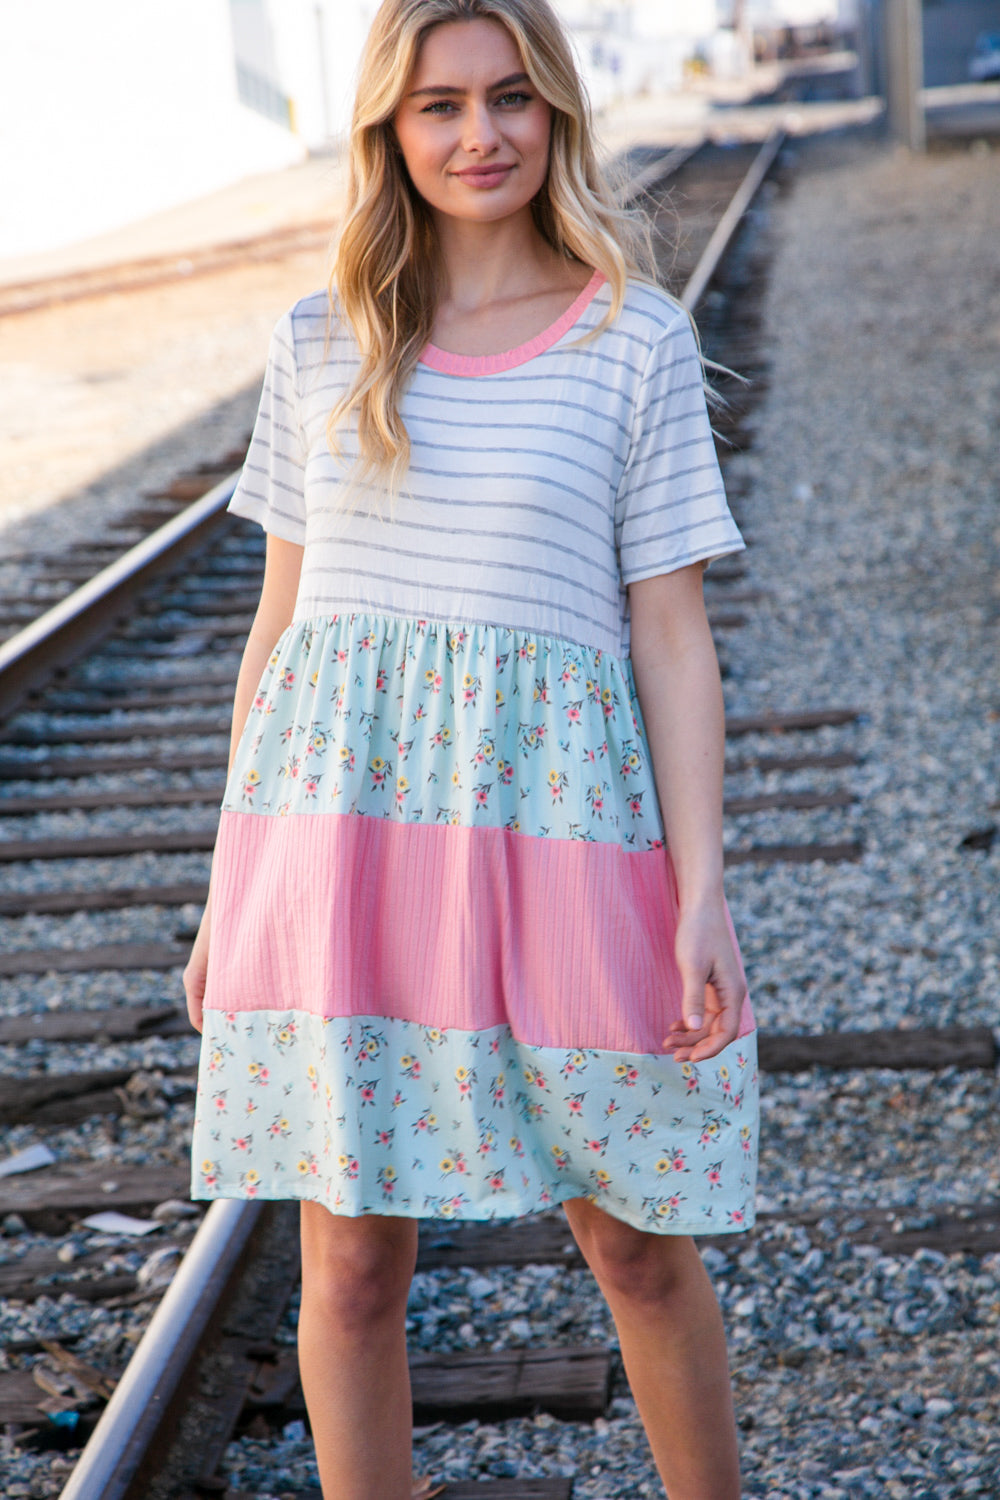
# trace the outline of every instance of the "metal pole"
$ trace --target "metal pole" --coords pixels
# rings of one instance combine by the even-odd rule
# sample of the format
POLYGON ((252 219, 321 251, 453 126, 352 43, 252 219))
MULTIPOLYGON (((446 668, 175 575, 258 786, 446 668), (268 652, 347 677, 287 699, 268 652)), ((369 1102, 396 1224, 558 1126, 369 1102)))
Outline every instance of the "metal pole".
POLYGON ((885 33, 887 72, 886 84, 888 121, 891 134, 914 152, 923 152, 926 148, 926 125, 920 94, 923 84, 922 0, 885 0, 885 33))

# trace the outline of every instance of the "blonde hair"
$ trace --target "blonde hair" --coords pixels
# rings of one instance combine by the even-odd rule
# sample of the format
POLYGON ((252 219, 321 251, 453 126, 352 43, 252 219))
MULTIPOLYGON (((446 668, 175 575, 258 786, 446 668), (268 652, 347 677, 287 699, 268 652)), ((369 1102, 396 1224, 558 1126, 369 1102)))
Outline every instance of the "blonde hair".
POLYGON ((645 217, 622 207, 597 161, 589 106, 567 38, 548 0, 382 0, 362 55, 351 130, 348 202, 330 279, 331 314, 347 319, 362 354, 356 381, 332 409, 326 431, 332 452, 340 456, 339 428, 355 418, 359 452, 355 473, 358 480, 379 481, 395 496, 411 459, 409 439, 398 403, 430 334, 439 292, 440 264, 432 215, 410 182, 391 127, 424 38, 433 27, 449 22, 486 19, 501 23, 514 39, 531 82, 553 111, 547 180, 531 206, 537 229, 550 246, 568 258, 601 271, 610 286, 610 307, 591 337, 612 322, 622 310, 628 276, 655 282, 655 269, 645 217))

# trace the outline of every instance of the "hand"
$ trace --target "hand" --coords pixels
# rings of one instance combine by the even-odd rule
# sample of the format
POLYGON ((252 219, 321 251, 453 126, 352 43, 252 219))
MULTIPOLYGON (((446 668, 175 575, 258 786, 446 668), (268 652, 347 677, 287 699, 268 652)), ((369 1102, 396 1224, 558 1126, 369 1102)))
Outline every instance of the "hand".
POLYGON ((193 945, 191 955, 183 973, 183 981, 187 1002, 188 1015, 194 1029, 201 1034, 203 1027, 203 1012, 209 945, 210 928, 207 908, 193 945))
POLYGON ((675 956, 683 984, 683 1019, 673 1022, 662 1047, 678 1061, 699 1062, 714 1056, 737 1038, 742 1007, 747 992, 745 979, 727 919, 724 903, 720 902, 681 913, 675 941, 675 956))

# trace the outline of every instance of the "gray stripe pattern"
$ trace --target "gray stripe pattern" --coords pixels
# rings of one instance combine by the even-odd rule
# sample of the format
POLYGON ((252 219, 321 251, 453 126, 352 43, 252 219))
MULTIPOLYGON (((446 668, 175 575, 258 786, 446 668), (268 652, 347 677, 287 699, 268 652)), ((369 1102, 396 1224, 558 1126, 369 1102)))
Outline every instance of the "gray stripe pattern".
POLYGON ((295 618, 348 610, 451 621, 495 623, 567 639, 624 656, 630 643, 627 584, 743 547, 726 503, 702 391, 700 365, 687 315, 660 290, 635 284, 616 323, 580 347, 578 337, 595 327, 608 305, 608 287, 602 286, 572 328, 546 351, 491 375, 446 373, 420 364, 402 400, 402 414, 413 444, 410 471, 391 517, 386 498, 353 493, 354 514, 345 514, 341 502, 356 446, 352 432, 343 433, 344 457, 331 456, 324 431, 331 405, 352 381, 359 359, 352 339, 339 327, 327 338, 326 292, 304 298, 279 321, 271 342, 260 407, 246 464, 229 509, 306 548, 295 618))

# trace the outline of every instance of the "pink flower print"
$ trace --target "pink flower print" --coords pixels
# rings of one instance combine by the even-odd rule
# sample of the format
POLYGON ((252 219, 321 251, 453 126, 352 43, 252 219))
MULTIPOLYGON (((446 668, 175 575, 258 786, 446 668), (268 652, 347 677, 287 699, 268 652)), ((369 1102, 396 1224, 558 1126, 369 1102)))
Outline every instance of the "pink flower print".
POLYGON ((295 680, 295 673, 287 668, 282 668, 279 677, 279 687, 284 690, 288 690, 293 687, 295 680))
POLYGON ((615 1099, 611 1098, 605 1107, 604 1112, 605 1119, 611 1118, 615 1113, 619 1112, 621 1106, 615 1099))
POLYGON ((224 1112, 226 1109, 226 1091, 221 1091, 213 1095, 213 1104, 217 1111, 224 1112))
POLYGON ((744 1124, 739 1131, 741 1148, 743 1152, 748 1154, 751 1150, 752 1140, 752 1134, 750 1126, 744 1124))
POLYGON ((611 1178, 609 1173, 604 1169, 598 1169, 591 1173, 591 1178, 599 1191, 607 1190, 611 1184, 611 1178))
POLYGON ((505 1097, 505 1075, 502 1071, 491 1081, 490 1088, 490 1093, 495 1102, 501 1102, 505 1097))
POLYGON ((642 801, 644 793, 640 792, 628 798, 628 806, 634 817, 640 815, 642 811, 642 801))
POLYGON ((741 1226, 745 1223, 745 1215, 742 1209, 730 1210, 728 1216, 729 1222, 734 1225, 741 1226))
POLYGON ((478 806, 487 806, 489 799, 490 783, 479 783, 474 790, 474 799, 478 806))
POLYGON ((683 1151, 679 1150, 675 1154, 671 1162, 672 1171, 679 1172, 688 1170, 684 1158, 683 1151))
POLYGON ((509 1147, 516 1158, 523 1158, 524 1154, 524 1147, 519 1137, 512 1136, 509 1141, 509 1147))
POLYGON ((633 749, 628 751, 622 758, 620 764, 621 773, 625 776, 639 773, 642 763, 641 758, 636 750, 633 749))
POLYGON ((606 717, 610 717, 614 710, 613 695, 611 688, 605 688, 601 691, 600 698, 604 713, 606 717))
POLYGON ((721 1163, 714 1163, 705 1169, 704 1175, 711 1190, 722 1185, 721 1163))
POLYGON ((594 1153, 602 1155, 605 1154, 609 1138, 609 1136, 589 1139, 584 1143, 586 1149, 594 1153))
POLYGON ((578 668, 576 662, 566 665, 560 675, 560 681, 565 684, 576 678, 578 674, 578 668))
POLYGON ((433 669, 428 669, 424 675, 425 687, 429 688, 434 694, 440 692, 443 682, 442 675, 433 669))
POLYGON ((586 1097, 586 1092, 566 1097, 566 1102, 569 1113, 575 1115, 582 1115, 584 1101, 586 1097))
POLYGON ((415 722, 423 719, 428 715, 424 705, 418 703, 413 714, 413 721, 415 722))
POLYGON ((395 797, 396 804, 401 806, 405 801, 407 795, 410 789, 410 784, 405 776, 397 776, 396 784, 395 797))
POLYGON ((311 798, 315 798, 318 790, 318 778, 312 778, 303 783, 303 788, 306 795, 311 798))
POLYGON ((635 1067, 622 1062, 615 1066, 614 1072, 615 1082, 630 1087, 635 1086, 639 1079, 639 1070, 635 1067))
POLYGON ((363 650, 371 650, 377 642, 377 636, 375 630, 373 629, 359 639, 358 645, 363 650))
POLYGON ((567 721, 571 723, 579 723, 581 718, 581 710, 579 700, 567 706, 564 711, 567 721))
POLYGON ((462 691, 462 698, 465 703, 475 702, 477 694, 481 688, 481 679, 469 673, 463 674, 462 691))
POLYGON ((456 1171, 460 1174, 465 1174, 468 1170, 468 1163, 463 1153, 460 1152, 456 1154, 455 1167, 456 1171))
MULTIPOLYGON (((359 1173, 359 1164, 356 1158, 343 1153, 338 1156, 338 1166, 340 1170, 341 1176, 345 1176, 350 1180, 356 1180, 359 1173)), ((308 1162, 306 1168, 307 1172, 312 1170, 312 1163, 308 1162)), ((298 1170, 302 1171, 302 1165, 300 1161, 298 1170)))
POLYGON ((533 701, 538 702, 549 703, 550 697, 548 684, 543 680, 540 682, 536 680, 533 693, 533 701))
POLYGON ((362 1084, 359 1091, 363 1106, 369 1104, 374 1104, 375 1100, 376 1086, 376 1081, 369 1080, 362 1084))
POLYGON ((383 1130, 376 1132, 376 1139, 379 1144, 386 1146, 391 1144, 394 1134, 394 1129, 383 1130))
POLYGON ((244 1190, 246 1196, 251 1198, 256 1196, 259 1183, 259 1174, 255 1169, 250 1169, 240 1175, 240 1183, 244 1190))
POLYGON ((405 1098, 400 1091, 397 1090, 393 1096, 392 1105, 393 1108, 398 1108, 405 1102, 405 1098))
POLYGON ((390 1163, 380 1169, 377 1175, 377 1179, 386 1194, 391 1194, 395 1188, 396 1170, 390 1163))
POLYGON ((711 1120, 704 1126, 699 1139, 701 1145, 707 1145, 716 1140, 719 1134, 719 1125, 717 1121, 711 1120))
POLYGON ((497 776, 502 785, 509 785, 513 779, 514 769, 512 764, 501 759, 497 764, 497 776))
POLYGON ((489 1047, 489 1051, 491 1055, 495 1055, 499 1053, 500 1047, 500 1038, 495 1036, 490 1040, 489 1047))
POLYGON ((551 1147, 551 1153, 557 1169, 563 1169, 569 1164, 570 1158, 569 1153, 562 1147, 556 1144, 551 1147))
POLYGON ((732 1091, 732 1083, 729 1070, 724 1064, 718 1068, 716 1075, 717 1080, 724 1094, 731 1095, 732 1091))
POLYGON ((384 787, 389 771, 388 763, 381 756, 375 756, 368 766, 372 777, 372 788, 379 788, 384 787))
POLYGON ((563 802, 562 792, 568 783, 567 773, 554 768, 548 772, 548 783, 550 792, 554 801, 563 802))
POLYGON ((568 1056, 560 1071, 562 1075, 567 1077, 575 1072, 579 1072, 583 1070, 586 1063, 585 1055, 579 1051, 568 1056))
POLYGON ((251 1138, 243 1135, 242 1137, 234 1138, 232 1142, 233 1147, 238 1151, 246 1151, 249 1147, 251 1142, 251 1138))
POLYGON ((419 1132, 434 1133, 438 1127, 436 1114, 426 1109, 414 1123, 414 1131, 419 1132))
POLYGON ((252 1083, 266 1085, 269 1081, 269 1069, 259 1062, 251 1062, 248 1066, 248 1075, 252 1083))
POLYGON ((489 1176, 487 1180, 491 1191, 496 1192, 501 1191, 504 1186, 504 1173, 505 1169, 501 1168, 489 1176))
POLYGON ((244 775, 242 786, 242 790, 244 797, 248 799, 252 797, 261 779, 259 772, 255 769, 251 769, 244 775))
POLYGON ((451 740, 451 730, 446 724, 432 736, 430 743, 435 746, 448 745, 451 740))
POLYGON ((262 709, 266 700, 264 693, 258 693, 253 700, 253 708, 258 711, 262 709))
POLYGON ((464 1066, 460 1066, 454 1070, 460 1096, 466 1097, 470 1094, 472 1085, 475 1079, 475 1073, 464 1066))
POLYGON ((201 1164, 200 1170, 202 1175, 206 1180, 210 1179, 213 1186, 216 1179, 218 1169, 216 1164, 211 1159, 205 1159, 201 1164))
POLYGON ((376 691, 385 691, 387 676, 385 668, 380 666, 377 672, 376 681, 376 691))
POLYGON ((352 749, 347 746, 341 746, 339 750, 338 755, 341 766, 349 771, 353 772, 355 765, 355 755, 352 749))
POLYGON ((400 1067, 406 1076, 416 1079, 420 1077, 421 1071, 421 1062, 410 1054, 406 1054, 400 1060, 400 1067))

